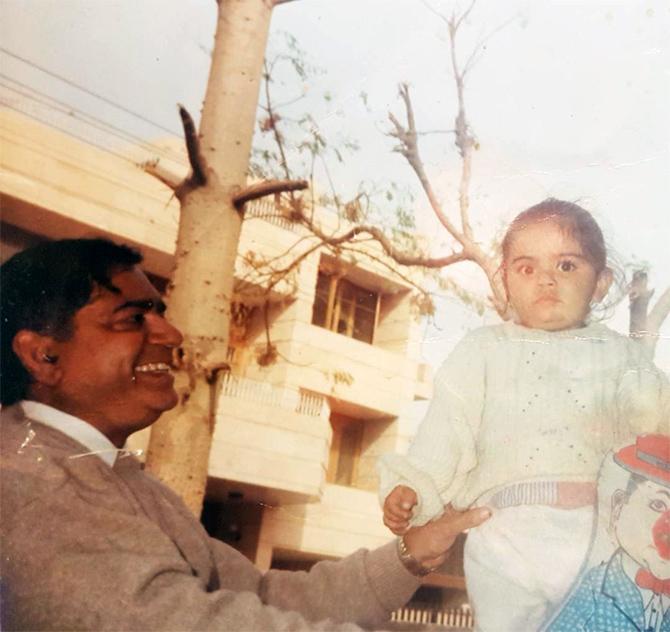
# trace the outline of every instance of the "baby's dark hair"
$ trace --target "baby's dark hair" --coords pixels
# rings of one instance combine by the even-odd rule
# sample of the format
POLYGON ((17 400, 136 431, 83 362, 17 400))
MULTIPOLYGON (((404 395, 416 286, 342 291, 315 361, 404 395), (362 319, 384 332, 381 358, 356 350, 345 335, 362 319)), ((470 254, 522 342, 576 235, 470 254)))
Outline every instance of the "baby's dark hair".
POLYGON ((521 212, 510 224, 503 239, 502 246, 503 266, 508 257, 512 241, 517 232, 532 224, 547 221, 552 222, 564 230, 580 244, 584 255, 599 275, 607 266, 607 250, 602 231, 591 214, 580 206, 574 203, 553 198, 549 198, 521 212))

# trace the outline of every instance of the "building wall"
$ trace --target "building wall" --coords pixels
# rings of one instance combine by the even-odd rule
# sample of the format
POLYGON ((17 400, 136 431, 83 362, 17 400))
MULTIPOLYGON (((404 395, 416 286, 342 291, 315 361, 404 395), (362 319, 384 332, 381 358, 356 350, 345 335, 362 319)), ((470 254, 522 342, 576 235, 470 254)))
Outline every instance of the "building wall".
MULTIPOLYGON (((371 547, 388 540, 376 497, 375 461, 380 454, 404 444, 408 438, 398 431, 397 415, 416 397, 429 397, 430 381, 417 357, 420 330, 411 303, 412 287, 378 261, 347 262, 317 251, 270 294, 270 336, 279 353, 276 362, 261 367, 256 360, 265 348, 263 280, 247 260, 274 257, 276 266, 288 264, 290 257, 305 251, 315 243, 288 222, 270 199, 247 208, 236 268, 236 302, 243 305, 232 331, 232 370, 218 399, 217 424, 212 447, 208 496, 218 502, 236 498, 245 504, 245 528, 255 536, 244 539, 245 552, 262 566, 268 566, 276 549, 286 559, 308 556, 338 557, 362 546, 371 547), (318 270, 324 266, 381 295, 373 345, 311 324, 318 270), (338 418, 358 425, 356 439, 339 445, 355 445, 355 454, 344 455, 332 449, 338 418), (353 471, 346 486, 327 483, 328 472, 337 458, 350 459, 353 471)), ((170 190, 137 167, 136 151, 128 146, 109 153, 7 110, 0 109, 0 200, 3 210, 2 252, 5 257, 39 239, 101 235, 140 247, 145 254, 147 271, 164 279, 170 274, 177 227, 178 208, 170 190)), ((335 230, 334 217, 319 214, 324 230, 335 230)), ((133 447, 146 446, 147 432, 132 438, 133 447)), ((384 257, 380 248, 368 245, 376 257, 384 257)))

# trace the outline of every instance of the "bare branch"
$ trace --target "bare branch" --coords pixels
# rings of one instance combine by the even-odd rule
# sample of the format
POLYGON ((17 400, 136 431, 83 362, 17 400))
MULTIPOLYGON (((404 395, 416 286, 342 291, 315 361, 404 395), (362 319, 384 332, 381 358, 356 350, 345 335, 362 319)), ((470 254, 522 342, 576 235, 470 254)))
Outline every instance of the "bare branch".
POLYGON ((647 273, 641 270, 634 272, 629 291, 629 310, 630 314, 629 321, 629 328, 630 336, 638 340, 653 353, 657 343, 661 326, 670 313, 670 288, 665 290, 652 309, 648 311, 649 306, 654 290, 647 287, 647 273))
POLYGON ((451 253, 445 256, 434 258, 402 252, 392 242, 378 227, 369 225, 358 225, 337 236, 326 234, 303 214, 299 214, 298 219, 326 245, 334 246, 349 242, 355 238, 365 234, 369 235, 380 244, 386 255, 402 265, 411 266, 419 266, 429 268, 435 268, 444 267, 460 261, 473 260, 472 256, 466 251, 451 253))
POLYGON ((137 165, 145 172, 154 177, 170 188, 172 191, 177 192, 182 184, 182 180, 175 177, 173 173, 168 170, 163 168, 160 164, 160 159, 156 158, 156 159, 146 161, 137 165))
POLYGON ((188 180, 190 185, 194 188, 205 185, 207 180, 204 165, 204 160, 200 152, 198 136, 196 130, 192 117, 183 105, 178 104, 179 113, 184 130, 186 146, 190 165, 191 165, 192 173, 188 180))
POLYGON ((653 293, 647 286, 648 278, 646 271, 642 270, 636 270, 633 275, 629 291, 629 332, 631 337, 638 338, 645 336, 648 332, 647 313, 650 300, 653 293))
POLYGON ((285 152, 280 132, 277 125, 278 119, 273 110, 270 93, 270 71, 266 61, 264 62, 265 70, 264 77, 265 83, 266 109, 268 116, 269 125, 273 132, 274 138, 279 150, 281 159, 281 165, 286 178, 290 179, 291 177, 285 152))
POLYGON ((648 321, 648 327, 651 332, 658 333, 663 323, 670 313, 670 288, 667 288, 658 300, 649 314, 648 321))
POLYGON ((513 22, 516 18, 514 17, 507 20, 491 31, 476 45, 465 64, 463 66, 462 75, 463 79, 466 76, 473 66, 477 55, 485 45, 487 41, 491 39, 493 36, 513 22))
POLYGON ((233 197, 233 203, 239 211, 247 202, 266 196, 286 192, 290 192, 307 189, 309 185, 306 181, 302 180, 297 181, 291 180, 270 180, 253 184, 243 189, 233 197))
POLYGON ((670 313, 670 288, 667 288, 656 302, 649 314, 647 321, 647 326, 649 334, 649 338, 647 344, 653 352, 658 340, 660 329, 666 319, 670 313))
POLYGON ((389 113, 389 117, 396 130, 391 134, 402 143, 397 150, 406 158, 418 177, 436 216, 449 233, 465 248, 469 247, 469 241, 456 227, 445 214, 426 174, 418 149, 416 130, 414 124, 414 118, 409 89, 405 83, 399 87, 400 95, 404 102, 407 113, 408 128, 403 127, 392 113, 389 113))
POLYGON ((450 22, 449 21, 448 18, 431 6, 426 0, 422 0, 422 2, 426 8, 427 8, 434 14, 441 19, 446 23, 450 22))
MULTIPOLYGON (((376 257, 374 254, 348 246, 344 246, 340 248, 345 251, 353 252, 369 259, 384 266, 391 272, 408 284, 412 286, 423 293, 428 293, 425 289, 406 275, 402 274, 397 267, 393 266, 381 257, 376 257)), ((436 266, 440 268, 444 266, 436 266)))
POLYGON ((455 23, 455 27, 454 25, 455 31, 459 29, 463 21, 468 17, 470 13, 473 9, 476 3, 476 0, 472 0, 471 4, 470 5, 466 11, 461 15, 455 23))

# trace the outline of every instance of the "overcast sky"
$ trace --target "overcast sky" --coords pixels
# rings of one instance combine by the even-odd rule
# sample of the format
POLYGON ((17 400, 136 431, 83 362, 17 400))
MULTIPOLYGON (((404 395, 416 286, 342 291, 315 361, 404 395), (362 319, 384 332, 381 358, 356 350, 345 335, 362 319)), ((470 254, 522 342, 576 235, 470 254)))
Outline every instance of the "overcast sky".
MULTIPOLYGON (((670 285, 669 209, 670 189, 670 91, 669 62, 670 4, 664 0, 505 0, 479 0, 459 41, 463 59, 484 36, 506 23, 490 40, 470 76, 466 94, 469 117, 482 148, 475 156, 472 190, 473 223, 485 240, 496 234, 518 211, 550 195, 579 201, 596 215, 620 260, 649 262, 652 284, 659 292, 670 285)), ((216 15, 215 0, 3 0, 0 4, 1 74, 0 99, 65 126, 65 118, 19 94, 50 96, 151 141, 167 133, 36 69, 35 64, 135 112, 165 128, 179 132, 175 103, 182 102, 197 116, 204 92, 216 15)), ((361 179, 380 181, 391 179, 415 188, 420 228, 431 232, 434 226, 413 175, 386 135, 388 110, 403 114, 396 87, 403 80, 412 86, 418 127, 426 131, 453 128, 455 103, 444 24, 421 0, 304 0, 279 6, 274 12, 270 50, 280 50, 287 31, 297 39, 310 61, 326 70, 306 84, 292 83, 276 88, 287 96, 306 94, 294 111, 311 111, 330 138, 345 135, 359 139, 363 148, 341 166, 331 166, 341 191, 353 191, 361 179)), ((421 147, 429 174, 448 208, 455 208, 453 193, 458 177, 458 159, 447 135, 423 136, 421 147)), ((481 321, 446 297, 425 351, 434 362, 465 330, 481 321)), ((462 268, 456 275, 474 287, 482 287, 477 274, 462 268)), ((661 343, 657 361, 670 369, 670 343, 661 343)), ((626 310, 623 304, 611 324, 620 331, 626 328, 626 310)), ((449 14, 459 4, 434 0, 430 5, 449 14)), ((96 132, 81 123, 75 132, 93 138, 96 132)), ((668 322, 662 333, 670 335, 668 322)))

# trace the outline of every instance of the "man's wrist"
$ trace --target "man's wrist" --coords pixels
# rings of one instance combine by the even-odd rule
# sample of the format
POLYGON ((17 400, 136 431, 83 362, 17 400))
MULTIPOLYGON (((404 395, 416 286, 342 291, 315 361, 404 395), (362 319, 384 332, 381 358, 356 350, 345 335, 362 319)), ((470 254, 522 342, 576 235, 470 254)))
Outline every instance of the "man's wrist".
POLYGON ((425 565, 411 554, 407 547, 404 536, 399 536, 397 539, 397 550, 398 556, 404 567, 413 575, 421 577, 436 571, 440 564, 432 565, 425 565))

